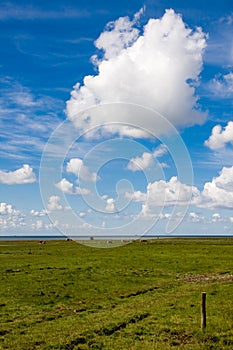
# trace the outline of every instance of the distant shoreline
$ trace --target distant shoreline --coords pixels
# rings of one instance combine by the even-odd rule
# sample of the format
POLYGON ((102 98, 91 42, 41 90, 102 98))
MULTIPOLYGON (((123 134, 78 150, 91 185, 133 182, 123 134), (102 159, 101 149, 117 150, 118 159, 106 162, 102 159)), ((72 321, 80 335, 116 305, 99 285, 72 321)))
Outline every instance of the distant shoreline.
POLYGON ((130 237, 124 236, 119 237, 110 236, 112 237, 100 236, 93 236, 89 237, 85 236, 49 236, 29 236, 25 235, 23 236, 19 236, 13 235, 15 236, 0 236, 0 241, 21 241, 54 240, 65 240, 70 239, 75 241, 82 240, 90 241, 93 240, 126 240, 131 241, 142 240, 171 238, 182 239, 191 239, 195 238, 206 239, 214 239, 214 238, 218 239, 223 238, 221 239, 233 238, 233 235, 168 235, 146 236, 134 236, 130 237))

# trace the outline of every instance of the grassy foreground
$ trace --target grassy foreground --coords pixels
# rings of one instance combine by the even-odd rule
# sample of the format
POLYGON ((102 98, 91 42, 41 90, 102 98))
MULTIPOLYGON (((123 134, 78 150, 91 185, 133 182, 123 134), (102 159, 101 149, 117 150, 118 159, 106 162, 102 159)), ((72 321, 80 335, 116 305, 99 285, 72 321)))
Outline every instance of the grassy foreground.
POLYGON ((0 261, 1 265, 0 296, 0 349, 22 350, 43 349, 114 349, 121 350, 136 349, 140 350, 161 349, 233 349, 233 239, 161 239, 147 242, 137 242, 113 249, 100 249, 92 248, 72 242, 60 241, 48 241, 44 246, 35 241, 0 242, 0 261), (200 328, 200 303, 202 290, 207 293, 207 329, 203 332, 200 328))

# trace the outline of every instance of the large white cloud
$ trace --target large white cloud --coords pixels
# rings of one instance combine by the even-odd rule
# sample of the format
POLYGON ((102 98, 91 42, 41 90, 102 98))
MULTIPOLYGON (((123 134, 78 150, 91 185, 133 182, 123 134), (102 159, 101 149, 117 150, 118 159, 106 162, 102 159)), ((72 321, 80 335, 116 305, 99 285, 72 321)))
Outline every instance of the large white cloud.
POLYGON ((132 193, 126 193, 126 197, 132 199, 137 202, 147 202, 147 205, 154 206, 172 206, 177 205, 184 206, 188 204, 192 204, 194 205, 199 203, 200 199, 200 194, 199 190, 195 187, 189 185, 183 184, 179 181, 177 177, 173 176, 169 181, 162 180, 153 182, 148 184, 146 193, 139 191, 132 193))
POLYGON ((233 166, 231 167, 223 167, 218 177, 214 177, 211 181, 205 183, 202 191, 195 187, 180 182, 177 177, 173 177, 168 181, 162 180, 153 182, 148 184, 146 192, 136 191, 132 193, 127 192, 125 196, 135 202, 143 202, 142 210, 144 214, 146 213, 153 212, 153 208, 161 206, 167 207, 170 206, 185 206, 190 205, 202 208, 211 209, 219 208, 226 209, 233 209, 233 166))
MULTIPOLYGON (((175 126, 185 126, 203 122, 206 114, 197 109, 197 102, 198 98, 195 94, 195 85, 199 80, 199 75, 202 69, 202 61, 203 51, 206 45, 206 38, 201 29, 197 28, 193 31, 185 25, 181 16, 171 9, 166 11, 163 17, 159 19, 150 19, 145 26, 141 35, 136 27, 136 20, 130 21, 128 17, 123 17, 109 24, 106 29, 95 42, 96 47, 102 49, 103 55, 101 59, 94 58, 98 74, 94 76, 86 76, 83 81, 83 85, 77 83, 72 92, 71 98, 67 103, 67 114, 69 118, 78 127, 84 131, 99 122, 104 130, 104 123, 115 122, 114 128, 105 127, 108 132, 117 132, 121 135, 136 137, 145 137, 145 132, 117 124, 121 115, 117 109, 106 113, 99 113, 90 111, 87 113, 77 114, 91 106, 114 102, 132 103, 154 109, 160 113, 175 126)), ((146 119, 141 110, 132 117, 127 111, 127 106, 124 106, 125 114, 124 122, 132 125, 132 118, 136 125, 138 120, 146 119)), ((159 120, 156 125, 156 130, 151 130, 152 126, 146 120, 144 127, 152 132, 160 129, 159 120)))
POLYGON ((10 171, 8 172, 0 170, 0 183, 11 185, 14 184, 23 184, 32 183, 36 181, 36 177, 34 173, 32 168, 27 164, 24 164, 23 167, 14 171, 10 171))
POLYGON ((217 125, 214 127, 213 127, 211 135, 208 140, 205 141, 205 145, 210 148, 210 149, 215 150, 222 148, 228 143, 229 143, 233 144, 233 122, 231 121, 230 120, 226 126, 223 129, 221 125, 217 125))

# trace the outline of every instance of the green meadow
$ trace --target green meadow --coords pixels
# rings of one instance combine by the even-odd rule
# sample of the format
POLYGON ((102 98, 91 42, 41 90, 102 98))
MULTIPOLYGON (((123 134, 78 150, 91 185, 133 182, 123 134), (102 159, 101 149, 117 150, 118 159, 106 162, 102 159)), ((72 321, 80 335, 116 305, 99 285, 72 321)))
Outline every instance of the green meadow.
POLYGON ((0 303, 0 349, 22 350, 43 349, 114 349, 121 350, 136 349, 140 350, 161 349, 233 349, 233 239, 157 239, 144 242, 138 241, 120 247, 109 249, 97 249, 74 242, 60 241, 48 241, 43 245, 35 241, 0 241, 1 284, 0 303), (200 309, 202 291, 207 293, 207 326, 205 330, 201 330, 201 320, 200 309))

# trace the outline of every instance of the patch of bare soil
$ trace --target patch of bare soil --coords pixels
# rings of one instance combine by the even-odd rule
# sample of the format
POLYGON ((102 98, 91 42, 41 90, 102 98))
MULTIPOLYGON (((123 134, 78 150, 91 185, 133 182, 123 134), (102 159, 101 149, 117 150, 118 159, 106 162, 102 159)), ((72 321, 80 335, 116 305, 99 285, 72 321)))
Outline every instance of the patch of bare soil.
POLYGON ((195 275, 191 274, 186 274, 182 276, 178 277, 178 279, 183 281, 192 283, 193 282, 216 282, 214 281, 221 282, 233 282, 233 274, 228 273, 220 274, 222 273, 216 274, 211 273, 208 273, 204 274, 195 275))

